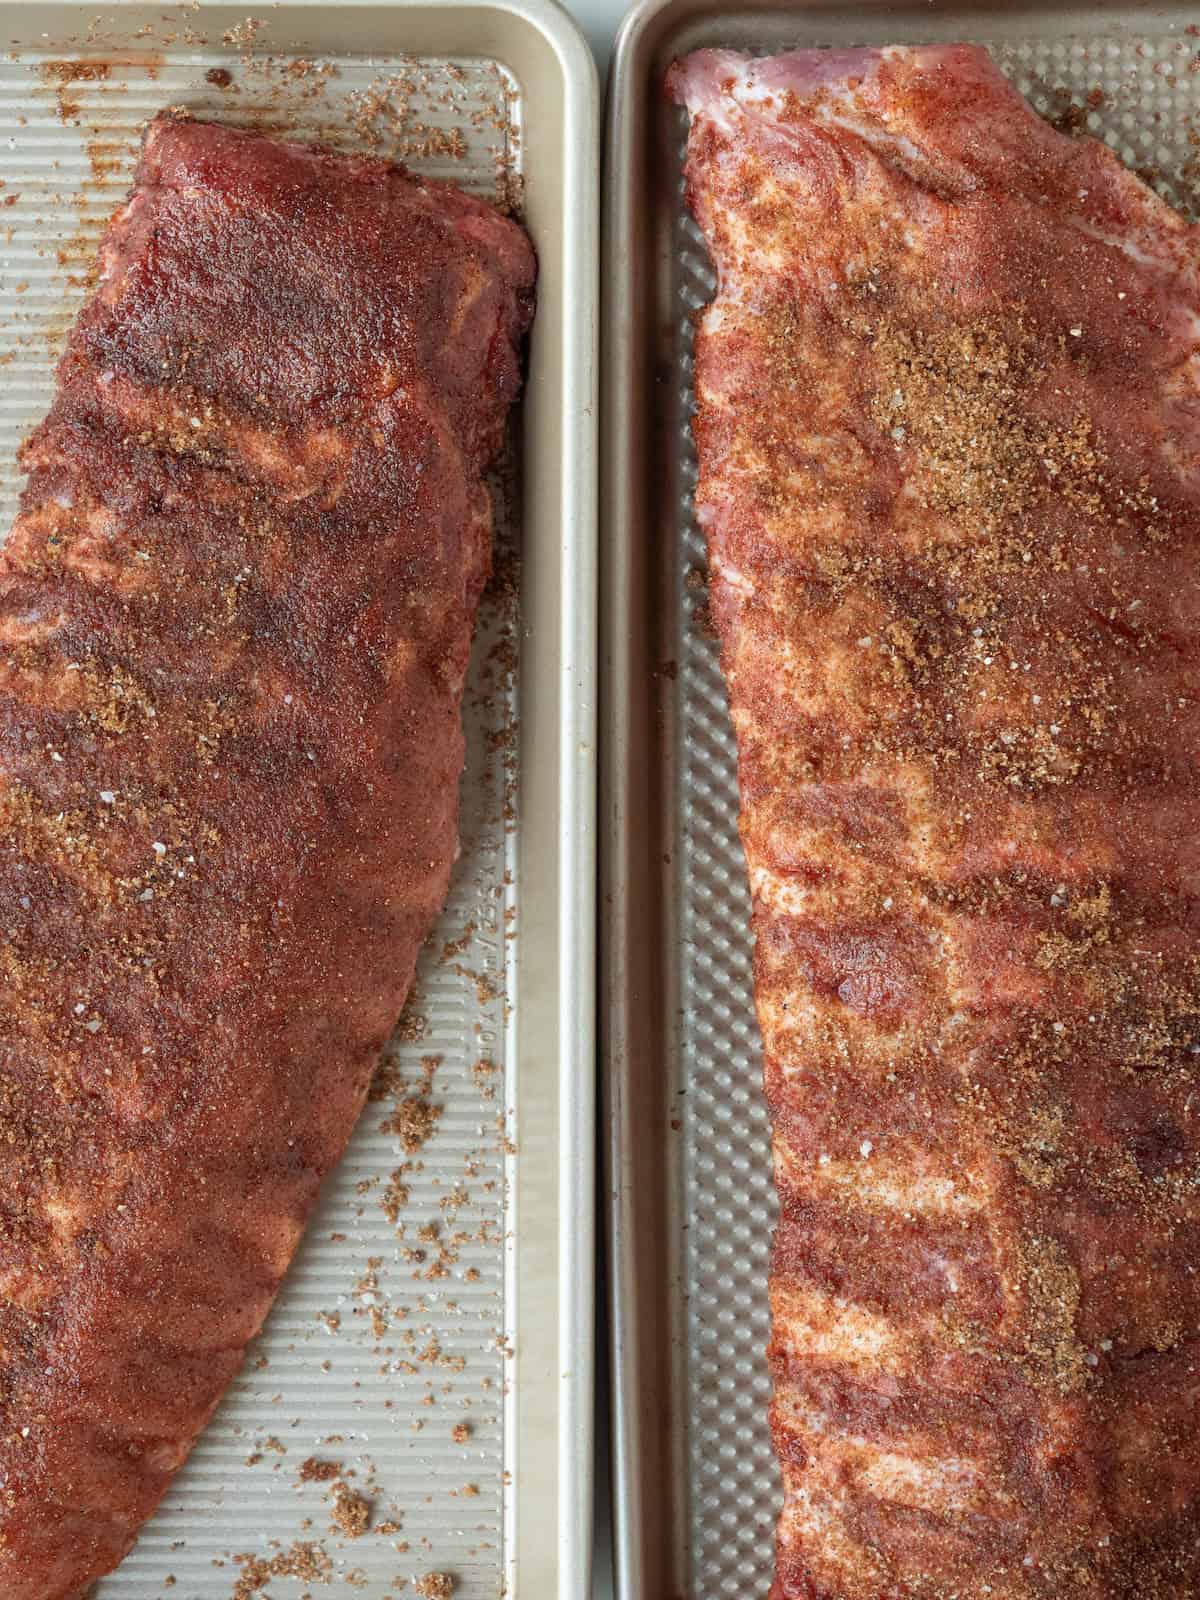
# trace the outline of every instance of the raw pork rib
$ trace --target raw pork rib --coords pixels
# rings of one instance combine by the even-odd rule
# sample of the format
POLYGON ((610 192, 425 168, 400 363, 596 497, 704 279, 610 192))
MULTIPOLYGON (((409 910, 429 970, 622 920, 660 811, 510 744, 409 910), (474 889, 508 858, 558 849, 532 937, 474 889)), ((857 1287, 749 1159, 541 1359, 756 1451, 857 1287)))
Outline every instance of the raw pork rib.
POLYGON ((673 68, 671 89, 692 111, 687 187, 721 277, 697 345, 699 512, 710 542, 713 600, 739 745, 742 831, 753 889, 757 990, 781 1209, 772 1269, 773 1430, 784 1477, 775 1600, 1033 1600, 1037 1597, 1186 1597, 1200 1594, 1200 622, 1200 238, 1098 143, 1061 137, 1036 117, 980 50, 959 47, 795 54, 764 61, 706 51, 673 68))
POLYGON ((461 694, 477 601, 489 567, 490 506, 481 478, 519 384, 518 345, 530 317, 534 261, 522 232, 483 204, 388 166, 191 122, 159 119, 150 129, 134 193, 103 244, 99 289, 80 317, 59 367, 57 399, 23 454, 31 478, 0 564, 0 1587, 4 1600, 68 1600, 121 1559, 206 1421, 268 1309, 319 1189, 350 1135, 377 1058, 402 1006, 420 943, 442 903, 456 849, 461 694))

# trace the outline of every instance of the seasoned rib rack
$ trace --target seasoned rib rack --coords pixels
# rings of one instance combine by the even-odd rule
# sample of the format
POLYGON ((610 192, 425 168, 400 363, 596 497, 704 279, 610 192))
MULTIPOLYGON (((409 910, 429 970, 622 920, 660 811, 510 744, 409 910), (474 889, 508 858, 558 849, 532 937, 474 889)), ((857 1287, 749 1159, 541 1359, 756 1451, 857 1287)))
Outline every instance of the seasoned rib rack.
POLYGON ((30 480, 0 565, 0 1581, 5 1600, 71 1600, 121 1558, 204 1424, 269 1307, 324 1175, 340 1155, 408 988, 418 948, 443 900, 456 847, 461 692, 477 601, 489 568, 490 503, 481 479, 519 385, 519 345, 532 311, 533 254, 521 230, 482 203, 388 165, 166 117, 151 125, 132 197, 107 233, 97 289, 70 336, 51 413, 24 450, 30 480))
POLYGON ((674 68, 670 87, 692 112, 687 189, 720 275, 697 338, 699 513, 710 543, 712 599, 738 739, 743 834, 754 896, 756 980, 781 1208, 772 1274, 774 1430, 786 1492, 778 1543, 776 1598, 1191 1596, 1200 1584, 1196 1346, 1198 1299, 1196 776, 1200 405, 1196 377, 1198 235, 1098 143, 1062 138, 1034 115, 979 50, 801 52, 768 60, 703 51, 674 68))

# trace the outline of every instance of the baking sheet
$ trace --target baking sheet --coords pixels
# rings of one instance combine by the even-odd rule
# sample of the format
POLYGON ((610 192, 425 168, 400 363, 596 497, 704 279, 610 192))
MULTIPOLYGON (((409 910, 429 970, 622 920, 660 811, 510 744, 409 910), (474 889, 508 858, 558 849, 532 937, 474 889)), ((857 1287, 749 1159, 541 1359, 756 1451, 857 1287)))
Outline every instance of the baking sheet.
POLYGON ((605 596, 606 765, 602 789, 608 855, 604 889, 610 915, 603 981, 613 1283, 617 1568, 622 1600, 674 1595, 749 1600, 769 1592, 780 1488, 767 1425, 768 1255, 776 1211, 757 1028, 753 1016, 748 893, 736 824, 735 746, 714 641, 705 625, 705 545, 691 515, 696 463, 691 437, 693 314, 713 297, 714 277, 698 230, 681 203, 685 118, 661 96, 661 75, 674 56, 708 44, 757 49, 961 39, 984 44, 1038 110, 1068 128, 1101 136, 1171 202, 1200 217, 1200 28, 1193 7, 804 6, 713 13, 677 0, 635 11, 620 40, 609 102, 605 519, 617 548, 605 596))
MULTIPOLYGON (((587 795, 585 765, 571 794, 555 768, 529 776, 530 749, 557 742, 564 703, 588 664, 580 574, 568 574, 563 614, 547 609, 544 577, 525 585, 523 572, 559 547, 561 506, 523 516, 524 475, 566 470, 571 398, 555 424, 520 422, 495 478, 498 571, 484 602, 466 695, 467 769, 463 782, 462 847, 446 909, 420 961, 415 989, 347 1156, 333 1177, 267 1325, 220 1410, 129 1558, 97 1591, 97 1600, 213 1600, 341 1588, 370 1600, 403 1592, 485 1597, 575 1589, 588 1530, 575 1527, 539 1574, 521 1554, 568 1514, 577 1485, 527 1511, 517 1475, 524 1450, 557 1450, 556 1431, 581 1425, 590 1368, 585 1344, 570 1374, 538 1344, 540 1322, 576 1317, 575 1256, 590 1249, 587 1207, 563 1223, 557 1186, 522 1197, 523 1137, 536 1149, 540 1113, 524 1126, 523 1101, 540 1082, 565 1161, 586 1164, 590 1119, 586 1097, 557 1094, 558 1023, 568 1063, 585 1040, 591 1009, 586 968, 570 974, 571 1013, 550 944, 561 883, 574 921, 588 913, 590 883, 527 872, 526 805, 569 822, 587 795), (530 710, 518 687, 533 661, 555 686, 530 710), (560 1247, 530 1267, 523 1248, 542 1253, 547 1236, 560 1247), (532 894, 538 911, 528 935, 524 915, 532 894)), ((296 7, 247 14, 192 5, 111 17, 35 5, 2 13, 12 45, 0 66, 0 525, 9 526, 19 488, 15 447, 49 405, 55 356, 87 290, 97 240, 130 183, 142 124, 162 107, 384 155, 509 206, 522 206, 528 90, 543 95, 535 137, 568 136, 565 85, 523 81, 508 64, 504 25, 441 11, 449 52, 402 54, 406 20, 437 38, 438 10, 392 7, 348 13, 343 29, 300 27, 296 7)), ((592 373, 586 341, 567 349, 553 325, 562 259, 535 227, 550 318, 530 384, 561 389, 569 368, 586 391, 592 373)), ((570 173, 562 158, 541 180, 565 188, 570 173)), ((585 514, 574 531, 585 551, 593 529, 585 514)), ((561 23, 548 7, 539 21, 552 33, 561 23)), ((588 114, 587 77, 575 113, 588 114)))

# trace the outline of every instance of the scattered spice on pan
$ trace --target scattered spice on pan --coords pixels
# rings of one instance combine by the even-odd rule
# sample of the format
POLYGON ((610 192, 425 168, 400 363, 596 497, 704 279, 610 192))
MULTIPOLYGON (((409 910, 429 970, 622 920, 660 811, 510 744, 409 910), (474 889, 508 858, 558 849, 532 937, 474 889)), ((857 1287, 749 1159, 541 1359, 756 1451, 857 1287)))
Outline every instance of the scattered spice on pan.
POLYGON ((334 1484, 332 1518, 334 1530, 349 1538, 360 1538, 370 1529, 371 1503, 366 1496, 353 1489, 342 1480, 334 1484))
POLYGON ((430 1055, 422 1058, 421 1065, 422 1078, 418 1084, 407 1085, 407 1091, 395 1102, 392 1114, 380 1123, 380 1131, 395 1135, 407 1155, 414 1155, 422 1148, 432 1134, 442 1114, 442 1107, 430 1101, 430 1093, 433 1077, 441 1060, 440 1056, 430 1055))
POLYGON ((439 960, 443 965, 465 952, 469 947, 476 931, 476 926, 475 922, 469 922, 458 937, 444 943, 439 960))
POLYGON ((111 71, 111 63, 101 59, 85 58, 77 60, 53 60, 42 63, 39 69, 44 80, 55 85, 55 90, 59 120, 65 124, 76 120, 80 113, 80 104, 77 96, 71 93, 70 86, 82 82, 96 82, 109 79, 111 71))
POLYGON ((485 1057, 476 1062, 472 1070, 474 1080, 480 1091, 482 1098, 486 1100, 494 1100, 496 1092, 494 1080, 499 1070, 496 1063, 485 1057))
POLYGON ((258 36, 266 24, 264 19, 249 17, 223 32, 223 42, 228 46, 236 46, 249 47, 256 43, 258 36))
POLYGON ((450 1600, 455 1588, 454 1580, 450 1574, 443 1572, 432 1572, 414 1581, 414 1587, 423 1600, 450 1600))
POLYGON ((394 1037, 401 1043, 411 1043, 420 1042, 427 1034, 429 1030, 427 1019, 417 1008, 417 998, 415 989, 410 995, 401 1015, 394 1037))
POLYGON ((231 1600, 250 1600, 268 1587, 274 1578, 289 1578, 328 1584, 333 1570, 332 1561, 322 1546, 313 1542, 294 1542, 288 1550, 279 1552, 270 1558, 244 1553, 234 1555, 233 1562, 241 1569, 232 1591, 231 1600))

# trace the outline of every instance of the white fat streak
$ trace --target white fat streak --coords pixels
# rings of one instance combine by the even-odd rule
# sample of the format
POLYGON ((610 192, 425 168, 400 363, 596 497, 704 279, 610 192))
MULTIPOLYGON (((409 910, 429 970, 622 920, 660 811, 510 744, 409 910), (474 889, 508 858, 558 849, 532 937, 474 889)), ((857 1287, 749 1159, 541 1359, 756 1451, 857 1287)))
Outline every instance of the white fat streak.
POLYGON ((858 1200, 864 1207, 928 1216, 966 1215, 979 1210, 986 1202, 986 1196, 952 1175, 918 1169, 922 1153, 893 1156, 875 1146, 870 1160, 839 1160, 800 1156, 777 1134, 775 1149, 776 1168, 793 1185, 815 1192, 825 1189, 837 1192, 840 1199, 858 1200))
POLYGON ((1164 258, 1161 240, 1154 233, 1149 246, 1139 243, 1139 235, 1146 232, 1135 223, 1131 229, 1114 232, 1099 226, 1078 215, 1068 215, 1061 219, 1077 233, 1113 248, 1125 256, 1139 268, 1149 267, 1160 273, 1168 263, 1164 258))
POLYGON ((832 128, 848 132, 858 137, 887 163, 898 156, 914 163, 928 164, 929 156, 917 142, 902 132, 881 125, 873 119, 851 114, 846 108, 827 101, 814 108, 815 119, 832 128))
POLYGON ((845 1512, 847 1501, 844 1491, 830 1492, 807 1475, 798 1482, 785 1473, 786 1498, 779 1525, 779 1549, 801 1549, 814 1578, 822 1585, 822 1591, 865 1593, 886 1582, 887 1576, 873 1553, 848 1531, 845 1512))
POLYGON ((845 1429, 840 1418, 794 1393, 782 1413, 782 1420, 811 1447, 804 1473, 829 1481, 832 1494, 845 1485, 894 1504, 933 1511, 952 1512, 988 1510, 998 1514, 1009 1504, 1008 1497, 998 1492, 985 1468, 975 1459, 957 1454, 938 1455, 927 1436, 917 1436, 912 1449, 900 1449, 895 1439, 876 1440, 845 1429))
MULTIPOLYGON (((928 153, 905 132, 890 127, 876 116, 857 112, 847 100, 830 96, 820 100, 808 109, 812 119, 832 129, 848 132, 859 138, 886 162, 897 157, 916 163, 928 163, 928 153)), ((781 85, 757 77, 754 70, 757 63, 751 62, 742 72, 731 96, 723 98, 723 126, 728 129, 730 125, 724 107, 735 102, 758 120, 768 123, 773 134, 786 138, 789 128, 775 116, 781 85)), ((820 86, 830 90, 845 86, 831 81, 820 86)))
POLYGON ((751 890, 755 900, 786 916, 806 916, 818 905, 827 904, 829 891, 826 885, 809 885, 783 878, 769 868, 760 865, 752 867, 750 874, 751 890))
POLYGON ((712 301, 705 311, 703 317, 703 329, 706 336, 713 337, 725 332, 727 322, 732 321, 736 329, 742 319, 730 316, 730 302, 724 298, 717 298, 712 301))
POLYGON ((793 1356, 804 1361, 816 1360, 876 1371, 903 1373, 909 1368, 907 1342, 889 1321, 856 1303, 809 1285, 776 1275, 771 1288, 776 1337, 793 1356))
POLYGON ((756 593, 756 587, 752 579, 726 557, 714 551, 711 558, 711 569, 713 576, 748 598, 756 593))
POLYGON ((73 1239, 89 1219, 88 1207, 67 1199, 61 1195, 47 1197, 43 1203, 43 1211, 53 1231, 59 1238, 68 1242, 73 1239))
POLYGON ((977 1501, 980 1488, 979 1473, 970 1463, 954 1457, 937 1457, 921 1459, 897 1452, 879 1450, 863 1439, 856 1464, 859 1478, 864 1487, 879 1498, 903 1505, 941 1512, 970 1509, 977 1501))
POLYGON ((59 630, 65 621, 65 613, 60 610, 42 617, 32 612, 20 617, 9 616, 0 620, 0 644, 16 645, 36 642, 45 639, 59 630))
MULTIPOLYGON (((741 283, 738 267, 750 265, 752 272, 746 283, 753 289, 762 273, 787 274, 796 267, 786 231, 777 230, 775 243, 767 243, 756 209, 732 209, 721 205, 721 218, 725 235, 721 250, 722 290, 729 299, 740 299, 735 287, 741 283)), ((774 182, 763 182, 757 200, 758 205, 773 201, 781 206, 795 208, 796 197, 774 182)))

